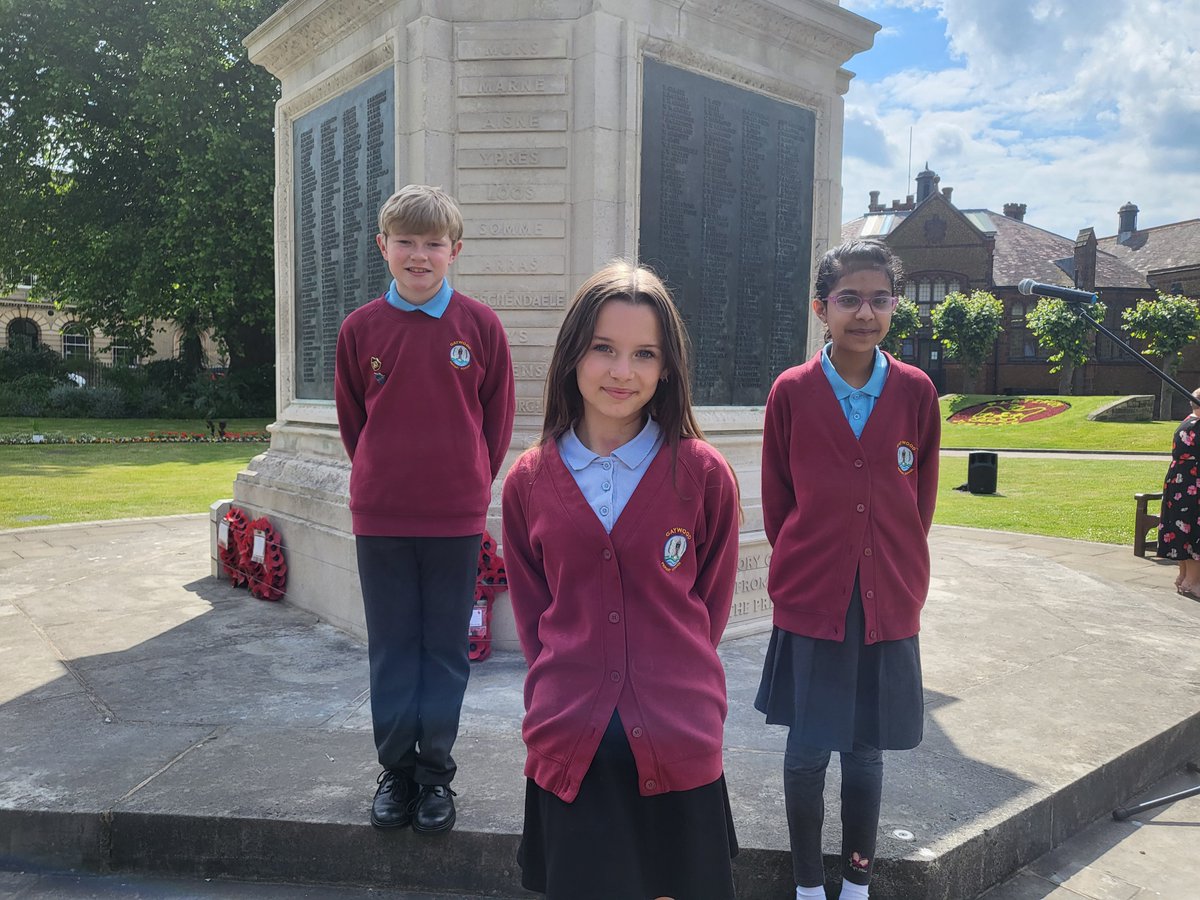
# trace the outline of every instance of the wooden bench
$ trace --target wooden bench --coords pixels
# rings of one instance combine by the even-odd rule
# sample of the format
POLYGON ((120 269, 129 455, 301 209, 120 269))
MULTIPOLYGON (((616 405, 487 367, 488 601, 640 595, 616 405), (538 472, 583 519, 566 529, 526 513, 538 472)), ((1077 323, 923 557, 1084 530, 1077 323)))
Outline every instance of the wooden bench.
POLYGON ((1147 532, 1152 529, 1156 530, 1160 520, 1157 509, 1152 513, 1147 510, 1148 503, 1152 501, 1156 503, 1161 502, 1162 493, 1138 493, 1134 495, 1136 503, 1134 540, 1133 549, 1135 556, 1144 557, 1147 551, 1157 551, 1157 539, 1151 540, 1146 539, 1147 532))

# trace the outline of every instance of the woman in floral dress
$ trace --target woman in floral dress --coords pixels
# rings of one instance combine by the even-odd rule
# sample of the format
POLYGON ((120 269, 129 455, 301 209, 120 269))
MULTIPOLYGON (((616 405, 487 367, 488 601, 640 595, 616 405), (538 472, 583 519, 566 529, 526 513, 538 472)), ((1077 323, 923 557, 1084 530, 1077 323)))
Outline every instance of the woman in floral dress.
MULTIPOLYGON (((1189 416, 1180 424, 1173 437, 1172 458, 1164 483, 1158 535, 1157 553, 1159 557, 1177 560, 1180 564, 1175 586, 1180 592, 1200 599, 1200 447, 1197 442, 1200 431, 1200 399, 1193 399, 1189 416)), ((1200 398, 1200 388, 1193 392, 1193 398, 1200 398)))

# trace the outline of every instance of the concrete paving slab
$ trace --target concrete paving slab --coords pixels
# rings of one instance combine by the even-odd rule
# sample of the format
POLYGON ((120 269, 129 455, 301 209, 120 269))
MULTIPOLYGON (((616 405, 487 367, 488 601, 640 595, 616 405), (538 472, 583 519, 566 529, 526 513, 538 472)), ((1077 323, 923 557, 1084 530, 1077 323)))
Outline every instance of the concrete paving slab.
MULTIPOLYGON (((1197 861, 1196 842, 1200 827, 1200 794, 1146 811, 1130 821, 1116 821, 1106 816, 1020 871, 1017 875, 983 895, 982 900, 1046 900, 1050 898, 1097 900, 1161 897, 1190 898, 1197 895, 1200 882, 1200 865, 1197 861)), ((1174 771, 1150 789, 1128 800, 1129 805, 1151 799, 1156 799, 1200 785, 1200 774, 1174 771)))
MULTIPOLYGON (((365 823, 376 774, 370 728, 365 648, 354 639, 285 604, 270 604, 208 577, 207 516, 44 530, 61 547, 77 541, 82 550, 49 567, 27 559, 8 568, 0 592, 0 806, 0 868, 22 861, 100 869, 135 869, 188 875, 389 886, 414 890, 520 895, 515 859, 524 788, 520 727, 524 665, 518 654, 499 654, 473 668, 458 746, 459 826, 441 839, 378 833, 365 823)), ((934 578, 922 635, 928 713, 925 742, 915 751, 889 754, 874 898, 965 900, 1026 866, 1200 748, 1200 604, 1171 591, 1174 568, 1135 557, 1125 548, 938 526, 933 533, 934 578)), ((791 878, 781 792, 784 728, 766 726, 752 705, 768 637, 759 633, 722 644, 729 694, 725 766, 742 852, 734 864, 741 898, 788 896, 791 878)), ((839 844, 837 763, 827 782, 827 862, 839 844)), ((1121 890, 1117 873, 1087 881, 1087 890, 1121 890)))

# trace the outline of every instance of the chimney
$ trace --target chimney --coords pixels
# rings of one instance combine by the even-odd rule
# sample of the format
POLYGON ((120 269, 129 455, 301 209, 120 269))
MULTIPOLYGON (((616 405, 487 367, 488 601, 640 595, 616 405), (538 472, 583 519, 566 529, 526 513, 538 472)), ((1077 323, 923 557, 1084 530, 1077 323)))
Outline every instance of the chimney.
POLYGON ((1093 227, 1089 227, 1080 230, 1075 243, 1073 261, 1075 287, 1084 290, 1094 292, 1096 285, 1097 241, 1093 227))
POLYGON ((953 187, 947 187, 941 188, 941 192, 944 198, 948 202, 950 202, 953 189, 953 187))
POLYGON ((1003 209, 1004 215, 1009 218, 1013 219, 1017 221, 1023 222, 1027 209, 1027 204, 1021 203, 1005 203, 1003 209))
POLYGON ((917 186, 916 203, 921 203, 935 192, 938 176, 928 168, 928 161, 924 170, 918 174, 916 178, 917 186))
POLYGON ((1119 209, 1119 220, 1118 243, 1126 243, 1133 235, 1137 230, 1137 215, 1139 211, 1138 207, 1131 202, 1128 202, 1119 209))
POLYGON ((876 212, 882 209, 879 203, 879 199, 880 191, 874 190, 869 192, 870 201, 869 202, 868 212, 876 212))

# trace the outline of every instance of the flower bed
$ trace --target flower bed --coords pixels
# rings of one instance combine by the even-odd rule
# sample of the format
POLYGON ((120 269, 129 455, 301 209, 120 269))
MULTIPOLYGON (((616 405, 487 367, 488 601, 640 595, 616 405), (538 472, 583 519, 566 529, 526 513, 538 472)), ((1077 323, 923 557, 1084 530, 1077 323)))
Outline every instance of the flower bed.
POLYGON ((266 443, 271 439, 265 431, 237 432, 226 432, 216 436, 201 432, 152 431, 145 435, 109 437, 99 437, 91 434, 67 435, 60 433, 20 433, 7 437, 0 437, 0 444, 11 445, 38 444, 120 444, 143 443, 266 443))

